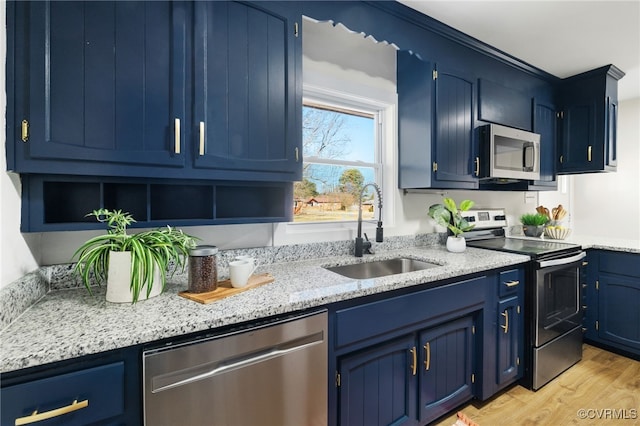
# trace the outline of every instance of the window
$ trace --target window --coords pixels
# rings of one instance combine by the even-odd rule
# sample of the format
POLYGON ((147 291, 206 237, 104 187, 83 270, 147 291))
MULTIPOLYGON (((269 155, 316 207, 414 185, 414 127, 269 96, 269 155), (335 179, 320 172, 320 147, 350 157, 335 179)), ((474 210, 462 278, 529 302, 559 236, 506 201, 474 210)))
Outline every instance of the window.
MULTIPOLYGON (((380 183, 382 179, 382 165, 380 151, 381 142, 380 123, 381 112, 372 107, 366 107, 323 102, 306 99, 303 108, 303 180, 294 184, 294 222, 357 221, 360 194, 365 184, 371 182, 380 183)), ((377 202, 374 189, 370 187, 364 192, 362 214, 364 219, 373 219, 377 214, 377 202)))

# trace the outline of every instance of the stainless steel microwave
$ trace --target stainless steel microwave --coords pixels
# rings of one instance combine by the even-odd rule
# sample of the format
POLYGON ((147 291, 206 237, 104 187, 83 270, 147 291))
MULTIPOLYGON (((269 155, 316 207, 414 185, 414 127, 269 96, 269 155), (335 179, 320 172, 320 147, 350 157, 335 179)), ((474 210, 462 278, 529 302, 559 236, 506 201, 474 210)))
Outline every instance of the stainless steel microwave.
POLYGON ((540 180, 540 135, 522 130, 494 124, 490 124, 482 127, 482 134, 481 179, 491 179, 499 181, 522 180, 540 180))

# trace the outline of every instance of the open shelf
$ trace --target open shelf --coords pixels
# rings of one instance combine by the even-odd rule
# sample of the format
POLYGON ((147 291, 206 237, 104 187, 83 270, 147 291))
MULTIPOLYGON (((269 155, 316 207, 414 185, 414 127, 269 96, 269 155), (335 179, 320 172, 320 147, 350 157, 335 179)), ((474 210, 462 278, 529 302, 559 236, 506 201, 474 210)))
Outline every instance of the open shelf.
POLYGON ((177 181, 173 180, 116 178, 109 179, 68 176, 22 175, 23 185, 22 216, 21 232, 57 231, 89 229, 105 229, 104 225, 85 215, 98 208, 118 209, 131 213, 137 222, 132 227, 183 226, 246 223, 283 222, 292 220, 293 192, 293 182, 253 182, 177 181))

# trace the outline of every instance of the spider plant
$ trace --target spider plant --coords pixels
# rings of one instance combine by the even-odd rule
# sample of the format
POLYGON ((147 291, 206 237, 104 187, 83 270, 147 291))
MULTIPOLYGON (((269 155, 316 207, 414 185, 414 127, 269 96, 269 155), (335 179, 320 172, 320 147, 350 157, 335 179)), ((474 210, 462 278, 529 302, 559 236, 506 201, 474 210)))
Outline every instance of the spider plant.
POLYGON ((88 240, 78 248, 72 258, 79 258, 74 269, 81 277, 88 291, 92 294, 90 283, 92 272, 99 284, 107 279, 110 251, 131 252, 131 280, 130 287, 133 297, 132 303, 137 302, 142 290, 149 297, 153 284, 155 267, 160 271, 162 290, 164 290, 166 279, 165 273, 168 269, 171 262, 175 263, 172 274, 180 267, 184 271, 189 250, 195 246, 195 238, 169 226, 163 228, 131 234, 127 234, 127 227, 136 221, 129 213, 118 210, 98 209, 86 215, 95 217, 99 222, 106 223, 108 227, 107 233, 92 238, 88 240))

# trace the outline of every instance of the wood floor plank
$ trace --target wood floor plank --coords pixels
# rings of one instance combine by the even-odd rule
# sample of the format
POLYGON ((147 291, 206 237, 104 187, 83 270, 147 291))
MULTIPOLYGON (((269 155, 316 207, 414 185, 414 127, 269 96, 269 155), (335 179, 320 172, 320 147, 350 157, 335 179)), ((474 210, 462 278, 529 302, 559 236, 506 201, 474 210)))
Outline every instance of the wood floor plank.
MULTIPOLYGON (((536 392, 517 385, 486 402, 473 401, 459 409, 481 426, 519 425, 523 426, 572 425, 588 426, 593 425, 608 425, 625 426, 640 425, 640 362, 585 344, 583 348, 583 359, 560 376, 536 392)), ((454 413, 436 422, 437 426, 451 426, 457 421, 454 413)))

